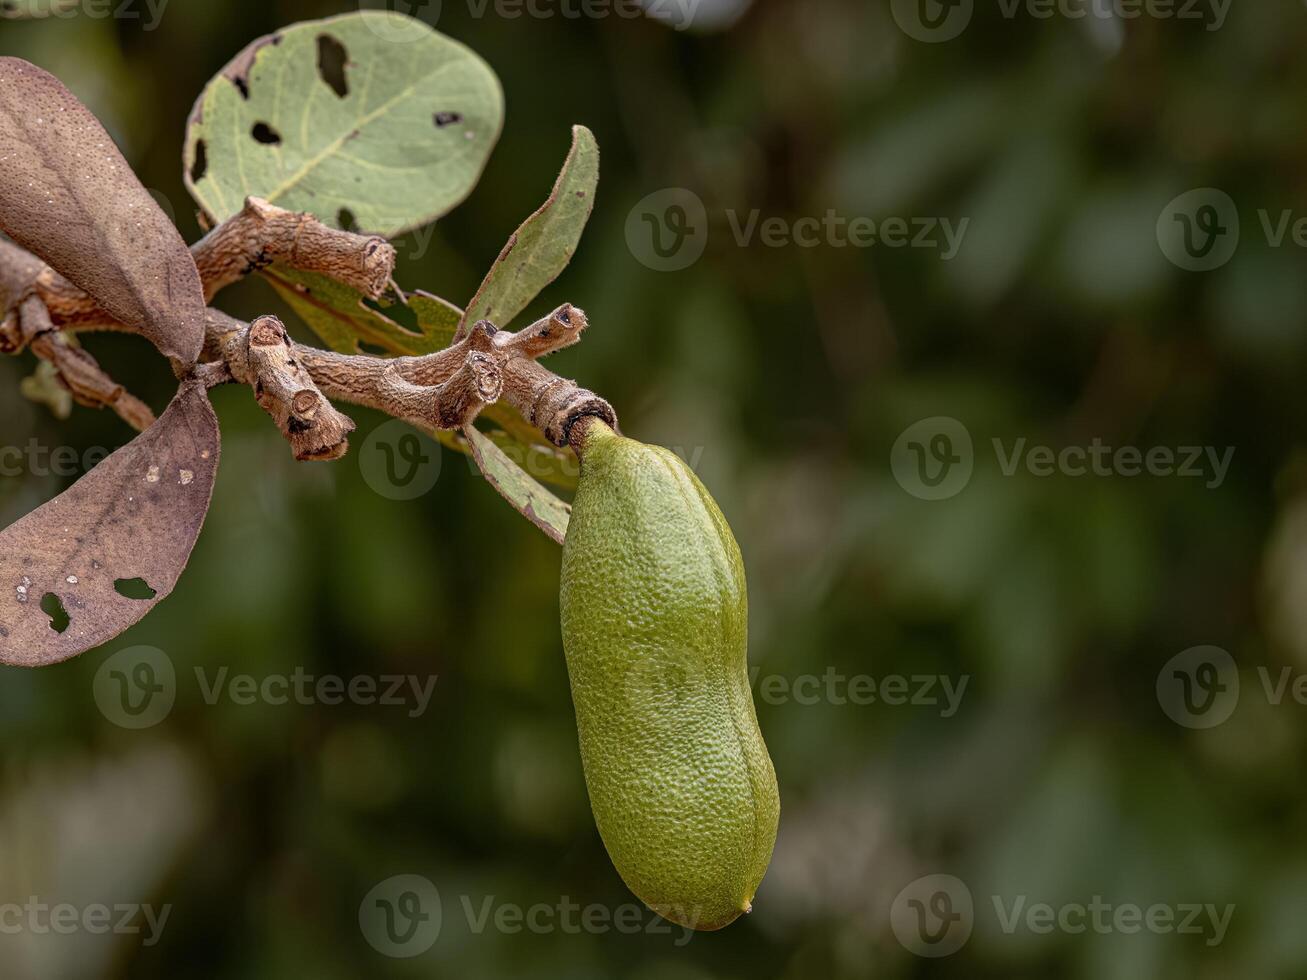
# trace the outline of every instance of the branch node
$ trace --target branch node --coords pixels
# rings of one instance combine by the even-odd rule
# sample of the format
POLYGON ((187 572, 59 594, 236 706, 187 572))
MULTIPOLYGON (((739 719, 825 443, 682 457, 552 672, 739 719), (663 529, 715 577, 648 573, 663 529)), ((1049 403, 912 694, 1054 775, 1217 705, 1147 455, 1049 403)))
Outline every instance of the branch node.
POLYGON ((354 430, 354 422, 335 409, 320 392, 306 369, 297 360, 289 337, 283 325, 276 317, 265 316, 257 319, 250 325, 245 337, 247 373, 244 380, 253 386, 258 403, 274 420, 291 446, 297 460, 331 460, 341 458, 348 449, 348 434, 354 430))

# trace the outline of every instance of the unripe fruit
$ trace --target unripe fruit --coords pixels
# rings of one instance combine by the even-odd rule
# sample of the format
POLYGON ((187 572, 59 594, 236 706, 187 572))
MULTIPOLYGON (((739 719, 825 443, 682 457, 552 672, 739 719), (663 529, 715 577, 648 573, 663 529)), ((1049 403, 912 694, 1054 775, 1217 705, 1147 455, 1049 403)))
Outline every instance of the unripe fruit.
POLYGON ((596 420, 586 433, 581 475, 563 551, 561 602, 562 632, 577 719, 585 777, 597 826, 613 863, 628 887, 660 915, 692 928, 720 929, 748 910, 771 857, 780 811, 775 774, 758 726, 747 675, 747 601, 744 570, 738 546, 717 505, 689 468, 671 452, 619 436, 596 420))

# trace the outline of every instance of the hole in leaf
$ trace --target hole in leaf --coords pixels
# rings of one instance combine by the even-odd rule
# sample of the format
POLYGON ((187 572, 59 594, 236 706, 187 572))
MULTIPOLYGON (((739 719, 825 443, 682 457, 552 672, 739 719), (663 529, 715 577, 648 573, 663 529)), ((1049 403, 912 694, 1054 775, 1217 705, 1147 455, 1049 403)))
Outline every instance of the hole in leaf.
POLYGON ((116 579, 114 585, 115 591, 120 595, 126 598, 143 601, 152 599, 158 594, 142 577, 127 579, 116 579))
POLYGON ((260 121, 255 124, 251 132, 251 134, 255 140, 263 144, 272 145, 279 145, 282 140, 278 132, 265 122, 260 121))
POLYGON ((53 593, 46 593, 41 600, 40 607, 50 618, 50 627, 57 633, 63 634, 70 626, 70 619, 59 596, 53 593))
POLYGON ((359 228, 354 214, 348 208, 341 208, 338 212, 337 221, 342 230, 352 232, 357 232, 359 228))
POLYGON ((198 182, 204 175, 207 170, 207 147, 205 139, 199 139, 195 146, 194 158, 191 169, 190 175, 192 182, 198 182))
POLYGON ((231 79, 239 91, 244 100, 249 100, 249 88, 247 80, 241 76, 234 76, 231 79))
POLYGON ((327 34, 322 34, 317 37, 318 57, 318 70, 321 78, 342 99, 348 95, 348 83, 345 72, 348 56, 345 46, 335 38, 327 34))
POLYGON ((438 112, 434 114, 434 122, 437 128, 442 128, 462 121, 462 114, 457 112, 438 112))

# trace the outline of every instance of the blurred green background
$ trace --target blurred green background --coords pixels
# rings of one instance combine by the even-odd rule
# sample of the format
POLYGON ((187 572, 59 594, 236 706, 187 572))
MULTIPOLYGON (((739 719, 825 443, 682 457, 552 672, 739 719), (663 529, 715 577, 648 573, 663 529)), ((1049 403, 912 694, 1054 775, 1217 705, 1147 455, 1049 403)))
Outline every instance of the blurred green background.
MULTIPOLYGON (((508 106, 505 134, 474 196, 437 226, 429 248, 402 239, 398 282, 466 303, 511 230, 545 198, 576 122, 594 130, 604 154, 597 210, 573 265, 532 310, 574 301, 593 322, 584 342, 549 363, 612 400, 628 434, 684 452, 731 519, 750 573, 754 691, 783 796, 780 840, 751 915, 720 933, 692 936, 636 911, 637 929, 495 926, 494 911, 578 904, 608 918, 637 904, 610 866, 588 809, 558 628, 558 548, 504 504, 462 457, 445 451, 431 492, 400 502, 372 490, 358 451, 383 417, 359 410, 355 452, 337 464, 297 464, 245 389, 215 393, 226 442, 213 508, 188 572, 173 597, 119 641, 57 668, 0 673, 0 903, 150 903, 172 909, 159 940, 0 927, 0 976, 7 978, 554 977, 663 979, 843 977, 1290 977, 1307 975, 1307 794, 1300 786, 1307 715, 1291 684, 1307 667, 1307 461, 1301 405, 1307 349, 1307 258, 1289 235, 1277 246, 1259 214, 1307 216, 1307 6, 1296 0, 1189 8, 1195 16, 1075 17, 1071 0, 1046 18, 981 2, 956 38, 924 43, 902 27, 911 3, 703 0, 691 31, 633 17, 507 16, 493 5, 450 0, 407 8, 478 51, 501 76, 508 106), (430 706, 208 703, 194 673, 438 676, 430 706), (961 249, 740 244, 731 226, 759 216, 968 220, 961 249), (1226 477, 1004 473, 1003 459, 1022 438, 1027 446, 1234 447, 1226 477), (162 723, 137 731, 112 724, 94 698, 96 671, 116 652, 142 644, 162 649, 176 669, 176 704, 162 723), (1158 244, 1159 217, 1178 194, 1209 186, 1230 195, 1243 229, 1232 259, 1206 273, 1181 270, 1158 244), (402 873, 428 878, 442 898, 439 939, 412 959, 382 956, 359 925, 359 906, 376 886, 402 873), (636 203, 662 188, 686 188, 705 203, 709 240, 702 259, 675 273, 646 267, 626 234, 636 203), (1234 906, 1226 930, 1127 929, 1003 927, 1016 905, 1087 906, 1096 899, 1113 907, 1234 906), (947 499, 920 500, 893 450, 908 426, 938 416, 958 420, 975 447, 971 480, 947 499), (1229 651, 1238 704, 1212 728, 1180 723, 1161 690, 1176 654, 1203 644, 1229 651), (901 936, 913 881, 949 874, 971 893, 970 937, 951 956, 917 956, 901 936), (852 703, 849 683, 862 686, 905 678, 909 703, 852 703), (965 689, 956 710, 918 688, 921 675, 965 689)), ((205 82, 251 39, 291 23, 357 8, 318 0, 171 1, 150 30, 150 6, 117 0, 62 18, 0 21, 0 49, 50 69, 96 112, 191 242, 200 235, 179 163, 186 115, 205 82)), ((115 448, 131 435, 113 415, 76 408, 65 423, 18 393, 33 360, 0 359, 0 443, 15 447, 115 448)), ((91 337, 86 343, 118 378, 160 409, 172 392, 166 365, 131 337, 91 337)), ((0 477, 0 518, 7 524, 71 482, 34 466, 0 477)), ((276 311, 309 339, 264 281, 228 290, 217 304, 243 318, 276 311)))

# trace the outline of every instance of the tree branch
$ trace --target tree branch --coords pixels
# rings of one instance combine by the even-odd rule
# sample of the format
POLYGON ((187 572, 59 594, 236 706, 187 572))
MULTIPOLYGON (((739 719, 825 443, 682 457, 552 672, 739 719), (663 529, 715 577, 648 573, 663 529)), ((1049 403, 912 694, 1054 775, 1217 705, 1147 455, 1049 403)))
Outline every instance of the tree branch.
MULTIPOLYGON (((247 199, 243 209, 190 247, 209 300, 223 287, 277 261, 302 270, 323 273, 375 299, 383 292, 393 272, 396 251, 384 238, 347 232, 324 225, 311 215, 287 211, 253 197, 247 199)), ((86 293, 26 251, 0 239, 0 314, 6 311, 26 294, 34 291, 42 299, 56 328, 83 331, 100 330, 136 333, 135 326, 120 323, 100 308, 86 293)))
POLYGON ((320 273, 352 287, 374 300, 383 293, 393 273, 396 254, 392 245, 383 237, 354 234, 326 226, 309 214, 286 211, 256 197, 247 198, 243 210, 221 224, 191 248, 204 285, 206 300, 211 300, 222 288, 274 263, 282 263, 303 271, 320 273))
MULTIPOLYGON (((234 381, 250 385, 300 459, 334 459, 345 452, 353 422, 330 406, 328 399, 363 405, 430 429, 456 429, 471 424, 484 406, 500 399, 515 408, 553 444, 565 449, 575 421, 590 415, 617 425, 610 403, 536 363, 536 359, 575 343, 589 323, 582 309, 566 305, 516 334, 500 331, 487 321, 477 322, 467 336, 443 351, 420 357, 383 358, 327 352, 294 343, 278 320, 267 316, 248 325, 209 308, 202 371, 206 385, 234 381)), ((240 211, 191 247, 208 298, 245 275, 276 262, 329 276, 375 299, 383 293, 393 274, 395 251, 385 239, 333 229, 306 214, 293 213, 251 196, 240 211)), ((136 331, 110 318, 82 291, 22 249, 0 239, 0 315, 29 299, 36 301, 44 318, 40 355, 53 362, 79 402, 110 405, 137 428, 153 419, 147 408, 102 374, 92 358, 58 334, 58 329, 136 331)), ((17 352, 34 337, 12 313, 0 319, 0 352, 17 352)))
POLYGON ((38 296, 30 295, 21 302, 13 333, 18 339, 18 347, 30 346, 34 354, 53 365, 61 383, 79 404, 95 408, 109 407, 137 431, 144 431, 156 419, 151 409, 105 373, 93 356, 82 348, 74 346, 64 334, 54 328, 48 312, 38 296))

